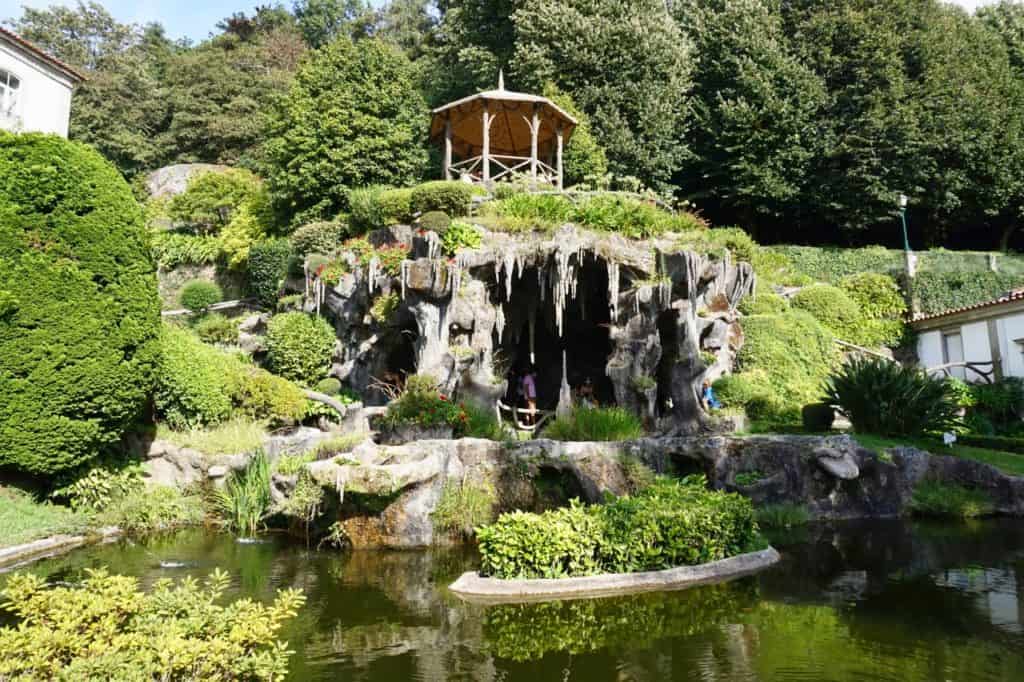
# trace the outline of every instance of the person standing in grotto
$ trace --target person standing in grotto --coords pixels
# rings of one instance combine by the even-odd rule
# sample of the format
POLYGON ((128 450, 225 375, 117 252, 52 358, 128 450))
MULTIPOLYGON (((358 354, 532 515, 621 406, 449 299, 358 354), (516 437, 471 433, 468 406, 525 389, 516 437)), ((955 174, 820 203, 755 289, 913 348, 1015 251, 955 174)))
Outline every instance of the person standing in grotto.
POLYGON ((523 375, 520 380, 520 395, 527 411, 527 415, 524 424, 531 426, 535 424, 537 400, 536 379, 536 368, 534 364, 530 363, 526 368, 523 375))
POLYGON ((702 405, 706 411, 717 410, 722 408, 721 404, 717 399, 715 395, 710 381, 705 379, 702 386, 701 399, 702 405))

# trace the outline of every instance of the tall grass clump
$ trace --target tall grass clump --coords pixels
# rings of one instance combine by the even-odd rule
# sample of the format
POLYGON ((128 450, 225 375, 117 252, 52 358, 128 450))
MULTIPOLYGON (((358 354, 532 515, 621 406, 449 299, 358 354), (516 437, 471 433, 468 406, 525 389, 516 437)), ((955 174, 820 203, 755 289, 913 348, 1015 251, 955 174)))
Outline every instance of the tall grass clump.
POLYGON ((833 405, 850 420, 857 432, 896 436, 918 436, 926 433, 944 431, 960 424, 958 414, 960 408, 954 390, 949 383, 929 376, 917 369, 902 366, 898 363, 876 358, 853 357, 826 381, 824 402, 833 405))
POLYGON ((251 536, 257 532, 271 505, 270 484, 270 463, 264 452, 258 451, 244 470, 232 473, 222 490, 216 493, 216 506, 228 528, 235 532, 251 536))
POLYGON ((984 491, 930 481, 926 481, 919 484, 912 493, 910 508, 915 515, 931 517, 967 519, 989 515, 994 512, 994 505, 990 496, 984 491))
POLYGON ((619 407, 601 408, 590 408, 576 407, 569 415, 556 418, 542 431, 545 438, 561 441, 580 441, 587 442, 632 440, 643 436, 643 426, 639 418, 629 411, 619 407))
POLYGON ((808 510, 805 506, 789 503, 767 505, 756 509, 756 517, 759 527, 767 529, 783 529, 806 524, 810 518, 808 510))
POLYGON ((435 530, 441 533, 459 534, 468 537, 473 534, 475 527, 494 521, 497 496, 494 487, 485 482, 461 481, 448 480, 444 485, 440 499, 435 510, 431 515, 435 530))
POLYGON ((481 408, 468 402, 464 404, 463 409, 467 416, 465 428, 465 436, 471 438, 478 438, 496 441, 502 441, 506 438, 507 433, 494 410, 481 408))

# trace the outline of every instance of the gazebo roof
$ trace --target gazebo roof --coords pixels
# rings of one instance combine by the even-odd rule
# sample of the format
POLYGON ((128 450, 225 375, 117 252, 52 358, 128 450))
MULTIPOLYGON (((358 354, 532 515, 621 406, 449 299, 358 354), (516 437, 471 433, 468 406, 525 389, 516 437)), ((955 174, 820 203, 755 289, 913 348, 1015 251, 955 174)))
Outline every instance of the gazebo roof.
POLYGON ((494 120, 490 127, 490 149, 492 155, 529 156, 531 145, 530 122, 536 105, 541 125, 538 135, 538 150, 541 155, 551 150, 555 142, 557 128, 561 124, 563 140, 567 142, 577 124, 576 119, 545 97, 505 90, 501 78, 498 89, 478 93, 453 102, 433 110, 430 134, 432 142, 444 138, 446 120, 451 120, 453 151, 463 157, 471 155, 472 149, 478 154, 483 142, 483 127, 482 114, 485 101, 494 120))

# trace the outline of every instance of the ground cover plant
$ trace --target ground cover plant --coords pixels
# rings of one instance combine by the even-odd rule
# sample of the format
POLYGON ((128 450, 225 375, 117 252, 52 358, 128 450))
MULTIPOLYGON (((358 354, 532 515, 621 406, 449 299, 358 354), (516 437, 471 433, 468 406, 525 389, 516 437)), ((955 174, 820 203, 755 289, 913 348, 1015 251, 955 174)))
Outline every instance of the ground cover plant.
POLYGON ((557 417, 545 426, 542 433, 543 437, 561 441, 617 441, 630 440, 642 437, 644 433, 643 425, 640 419, 630 411, 619 407, 596 408, 575 407, 568 415, 557 417))
POLYGON ((995 511, 991 497, 984 491, 966 488, 961 486, 929 481, 920 482, 914 489, 909 506, 915 515, 963 519, 989 515, 995 511))
POLYGON ((90 521, 85 514, 77 513, 67 507, 37 500, 29 493, 16 488, 0 485, 0 547, 12 546, 57 534, 72 534, 86 531, 90 526, 90 521))
POLYGON ((689 477, 682 480, 660 479, 632 497, 623 497, 598 505, 586 506, 574 500, 569 507, 536 514, 518 511, 501 515, 495 523, 477 529, 481 560, 480 574, 504 579, 557 578, 663 569, 683 565, 693 565, 721 559, 761 547, 753 506, 749 500, 737 494, 707 490, 704 477, 689 477))
POLYGON ((281 680, 287 673, 288 647, 278 636, 283 625, 294 617, 305 601, 299 590, 282 590, 269 606, 245 598, 222 605, 231 580, 225 572, 215 571, 203 584, 189 577, 177 583, 168 579, 158 580, 148 594, 141 592, 136 578, 112 575, 103 569, 88 569, 81 584, 53 586, 33 574, 15 574, 5 584, 3 609, 16 619, 16 624, 0 628, 0 678, 7 680, 67 679, 170 680, 281 680))

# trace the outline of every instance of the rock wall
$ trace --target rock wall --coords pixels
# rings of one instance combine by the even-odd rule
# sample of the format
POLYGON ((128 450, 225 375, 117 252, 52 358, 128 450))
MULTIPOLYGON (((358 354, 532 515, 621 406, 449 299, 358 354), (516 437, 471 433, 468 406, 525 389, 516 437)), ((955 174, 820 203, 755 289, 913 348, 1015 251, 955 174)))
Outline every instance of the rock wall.
MULTIPOLYGON (((652 438, 620 443, 566 443, 539 439, 509 447, 490 441, 469 439, 426 441, 400 446, 380 446, 368 441, 345 456, 308 465, 311 475, 330 492, 324 526, 340 519, 354 547, 410 548, 457 542, 461 538, 436 532, 432 517, 446 485, 486 485, 496 490, 495 513, 517 509, 540 510, 563 504, 572 496, 593 503, 601 501, 606 493, 624 494, 631 484, 631 462, 642 461, 658 472, 680 475, 703 473, 712 487, 739 492, 761 505, 787 502, 806 506, 813 519, 891 518, 906 515, 913 488, 923 480, 935 480, 986 490, 1001 514, 1024 516, 1024 478, 1008 477, 985 464, 908 449, 892 450, 890 461, 858 446, 850 437, 769 436, 763 437, 682 437, 652 438)), ((288 496, 296 478, 274 476, 274 497, 288 496)))
POLYGON ((522 366, 530 360, 539 364, 542 400, 565 394, 564 375, 577 385, 586 377, 609 382, 609 398, 658 424, 662 432, 689 433, 699 431, 706 417, 698 405, 699 385, 704 378, 714 379, 729 369, 743 338, 735 307, 754 287, 754 274, 749 264, 717 259, 682 249, 672 237, 637 242, 614 235, 590 233, 567 225, 553 234, 514 235, 486 232, 481 248, 461 251, 452 259, 442 258, 436 233, 415 233, 401 226, 375 233, 370 240, 377 244, 411 242, 414 258, 403 263, 398 277, 382 273, 374 261, 365 269, 355 263, 338 284, 324 291, 316 280, 292 283, 296 290, 317 292, 310 306, 323 311, 335 324, 339 340, 333 374, 373 402, 384 400, 373 392, 374 379, 411 371, 433 374, 446 390, 492 406, 506 392, 507 365, 522 366), (368 314, 375 299, 393 294, 400 298, 398 309, 384 322, 368 314))

